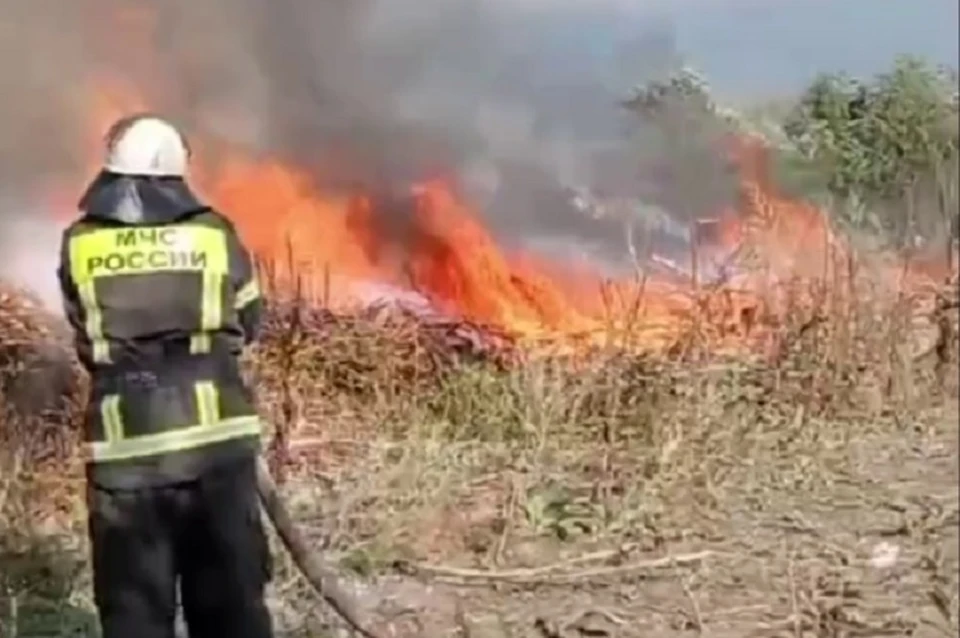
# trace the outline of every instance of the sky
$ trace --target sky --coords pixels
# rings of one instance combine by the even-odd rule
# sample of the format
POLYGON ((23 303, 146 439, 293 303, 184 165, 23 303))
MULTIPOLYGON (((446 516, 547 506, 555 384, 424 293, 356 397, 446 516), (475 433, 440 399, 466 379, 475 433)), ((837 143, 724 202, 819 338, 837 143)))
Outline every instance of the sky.
POLYGON ((886 69, 897 54, 909 53, 923 56, 939 63, 958 64, 958 0, 722 0, 676 0, 651 9, 650 2, 635 0, 641 12, 635 20, 622 22, 618 29, 622 38, 627 38, 646 22, 673 30, 676 48, 703 71, 718 92, 731 96, 763 96, 797 92, 819 71, 842 70, 858 76, 871 75, 886 69))
POLYGON ((497 64, 489 70, 524 88, 534 102, 552 101, 548 110, 566 123, 576 120, 602 121, 604 109, 629 93, 631 88, 659 76, 674 65, 670 51, 703 73, 719 101, 733 106, 795 96, 820 72, 842 71, 860 78, 886 71, 898 54, 914 54, 936 62, 958 66, 958 0, 654 0, 488 0, 492 6, 523 4, 531 13, 519 20, 514 12, 496 27, 502 33, 497 64), (571 112, 589 117, 569 117, 571 112))
POLYGON ((679 48, 695 59, 716 87, 726 93, 752 93, 756 91, 792 92, 802 86, 819 71, 842 70, 858 76, 882 72, 898 53, 921 55, 939 63, 958 64, 958 0, 782 0, 757 6, 718 6, 704 10, 678 10, 676 22, 679 48))

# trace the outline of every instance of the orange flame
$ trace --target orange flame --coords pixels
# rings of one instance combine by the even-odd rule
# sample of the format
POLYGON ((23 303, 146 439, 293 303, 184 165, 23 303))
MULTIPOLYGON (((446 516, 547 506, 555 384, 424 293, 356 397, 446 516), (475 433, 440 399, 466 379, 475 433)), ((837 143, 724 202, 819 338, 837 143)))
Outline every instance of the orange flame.
MULTIPOLYGON (((557 264, 532 254, 507 255, 501 250, 473 210, 442 180, 412 186, 409 227, 400 239, 386 232, 373 200, 364 194, 324 192, 306 169, 275 159, 260 160, 229 148, 205 157, 202 139, 192 141, 199 156, 193 176, 201 190, 233 221, 256 257, 272 263, 277 281, 290 286, 296 278, 308 283, 308 293, 337 308, 355 304, 352 282, 379 282, 420 292, 442 311, 494 327, 522 338, 586 339, 593 343, 616 330, 631 328, 640 348, 670 348, 700 313, 708 317, 718 341, 740 347, 764 336, 755 334, 760 316, 776 310, 777 284, 794 279, 824 277, 846 259, 850 251, 831 231, 824 214, 813 206, 789 200, 778 194, 767 173, 767 150, 754 140, 736 140, 732 148, 742 174, 741 202, 736 210, 721 211, 717 231, 706 241, 704 254, 734 255, 740 274, 718 290, 695 291, 690 283, 662 276, 610 282, 583 265, 557 264)), ((102 133, 116 117, 144 107, 135 94, 118 85, 102 84, 92 105, 91 129, 102 133)), ((100 138, 91 140, 91 148, 99 148, 100 138)))

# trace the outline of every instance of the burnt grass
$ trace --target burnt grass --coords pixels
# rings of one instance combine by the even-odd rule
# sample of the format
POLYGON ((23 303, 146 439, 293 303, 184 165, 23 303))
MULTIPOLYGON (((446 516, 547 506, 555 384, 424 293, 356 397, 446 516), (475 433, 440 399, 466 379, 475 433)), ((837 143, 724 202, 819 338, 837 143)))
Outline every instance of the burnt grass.
MULTIPOLYGON (((367 615, 393 636, 500 638, 608 636, 832 637, 957 635, 958 627, 958 438, 955 285, 931 304, 908 298, 815 303, 783 324, 775 353, 761 358, 711 356, 691 331, 688 345, 662 356, 600 351, 576 358, 522 356, 477 327, 424 320, 387 311, 345 318, 293 303, 272 305, 264 338, 246 363, 269 429, 269 461, 291 509, 321 553, 338 565, 367 615)), ((18 291, 0 288, 0 437, 0 636, 96 636, 87 562, 81 467, 75 453, 84 387, 62 327, 18 291)), ((277 545, 271 601, 282 636, 345 636, 277 545)))

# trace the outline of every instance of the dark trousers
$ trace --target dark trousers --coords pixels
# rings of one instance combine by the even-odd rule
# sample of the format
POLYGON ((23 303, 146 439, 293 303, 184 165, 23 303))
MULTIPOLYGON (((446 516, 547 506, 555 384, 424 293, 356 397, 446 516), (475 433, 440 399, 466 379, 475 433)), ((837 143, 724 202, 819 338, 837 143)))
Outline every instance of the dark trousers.
POLYGON ((264 602, 264 588, 270 578, 271 560, 258 506, 254 461, 247 460, 215 471, 189 483, 125 491, 89 487, 89 526, 94 574, 94 592, 104 638, 173 638, 176 609, 176 586, 179 577, 182 607, 190 638, 271 638, 271 620, 264 602))

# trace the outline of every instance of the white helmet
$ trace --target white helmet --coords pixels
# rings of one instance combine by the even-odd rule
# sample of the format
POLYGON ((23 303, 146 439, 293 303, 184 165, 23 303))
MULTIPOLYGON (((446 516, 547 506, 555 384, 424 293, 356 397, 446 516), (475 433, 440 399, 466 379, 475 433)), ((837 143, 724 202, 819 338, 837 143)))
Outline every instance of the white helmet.
POLYGON ((176 127, 160 118, 150 115, 139 114, 122 118, 111 127, 106 137, 107 151, 104 170, 117 174, 174 177, 183 177, 186 172, 190 151, 185 139, 176 127))

